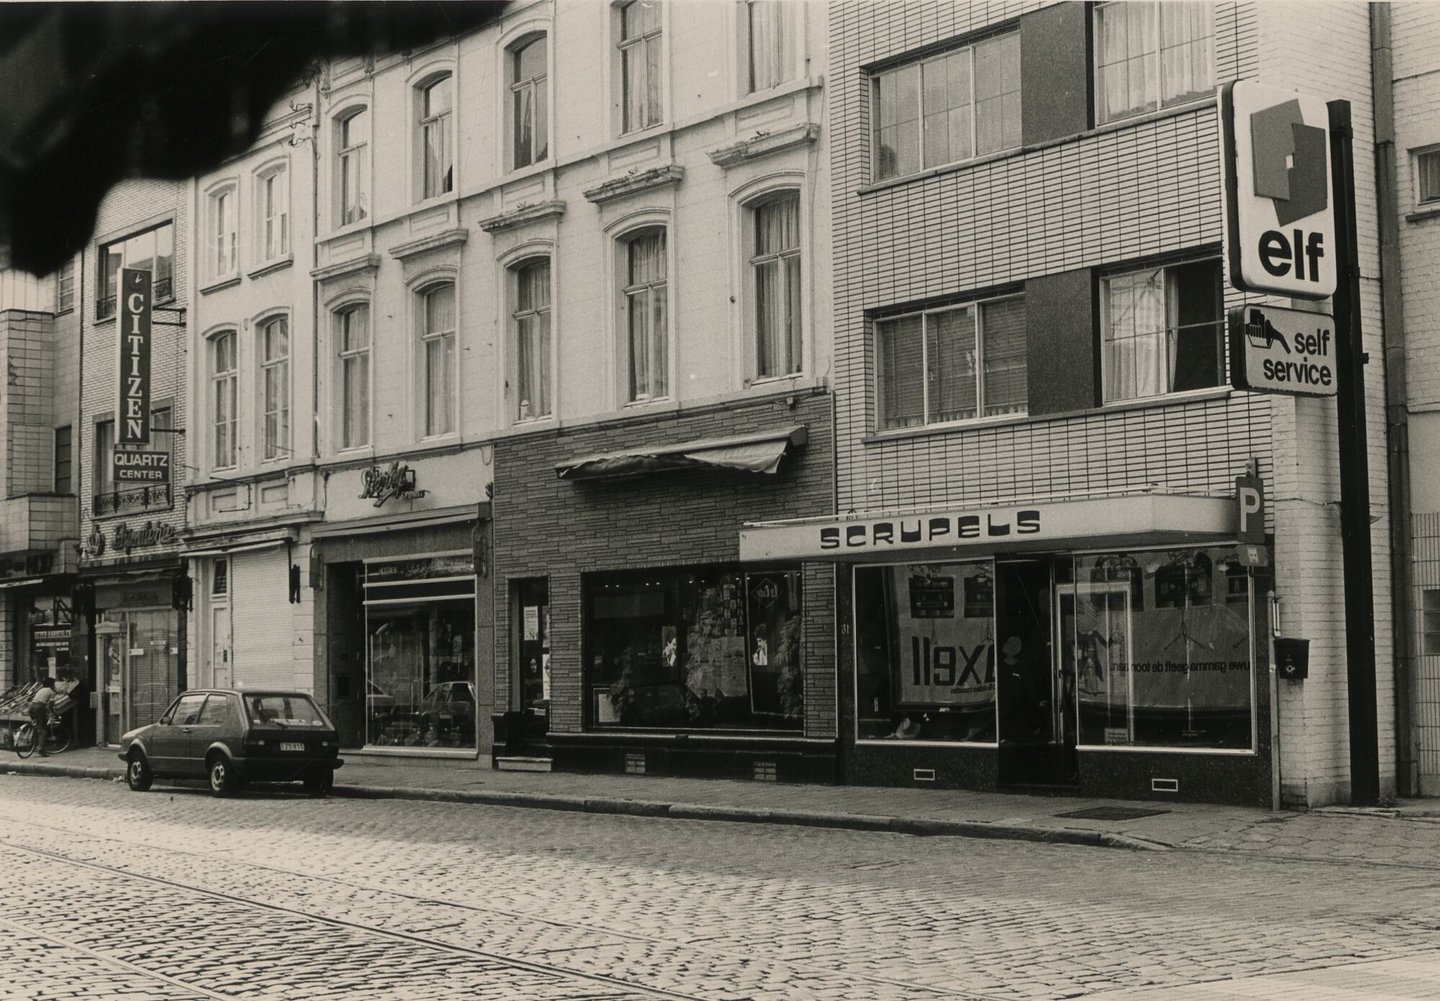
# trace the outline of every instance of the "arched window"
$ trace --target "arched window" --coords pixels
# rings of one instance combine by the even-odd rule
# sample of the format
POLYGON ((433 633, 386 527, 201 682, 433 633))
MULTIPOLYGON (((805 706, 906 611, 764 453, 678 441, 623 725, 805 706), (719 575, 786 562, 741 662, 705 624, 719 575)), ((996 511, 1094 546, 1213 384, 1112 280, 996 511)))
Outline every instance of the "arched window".
POLYGON ((651 228, 630 234, 622 240, 623 265, 621 289, 624 333, 626 338, 627 400, 633 402, 662 398, 668 395, 668 276, 665 229, 651 228))
POLYGON ((279 166, 261 175, 256 183, 256 230, 259 238, 262 262, 271 262, 290 254, 289 207, 289 176, 284 166, 279 166))
POLYGON ((510 132, 512 147, 512 170, 545 160, 548 154, 547 83, 547 48, 545 34, 527 36, 510 50, 509 97, 510 132))
POLYGON ((418 293, 422 382, 421 390, 423 403, 423 432, 426 437, 452 433, 456 430, 455 395, 455 356, 456 324, 455 285, 447 282, 429 286, 418 293))
POLYGON ((208 248, 209 278, 222 278, 237 272, 238 232, 236 209, 236 191, 233 184, 213 192, 209 197, 208 248))
POLYGON ((262 418, 262 459, 267 461, 290 456, 290 359, 288 329, 288 319, 282 316, 268 320, 259 327, 259 347, 262 418))
POLYGON ((430 79, 418 89, 419 132, 421 184, 420 197, 424 199, 453 191, 453 78, 448 74, 430 79))
POLYGON ((511 317, 515 363, 514 385, 516 402, 515 419, 525 420, 549 416, 551 412, 551 295, 550 288, 551 266, 549 258, 540 257, 523 261, 511 269, 511 317))
POLYGON ((209 402, 211 433, 210 439, 212 468, 233 468, 237 463, 237 340, 235 331, 229 330, 215 334, 210 339, 210 397, 209 402))
POLYGON ((803 366, 802 341, 802 261, 799 193, 787 191, 752 204, 747 211, 747 243, 751 284, 755 377, 760 379, 799 373, 803 366))
POLYGON ((364 303, 345 305, 333 313, 333 331, 337 360, 337 387, 338 445, 340 449, 361 447, 370 444, 370 353, 369 306, 364 303))

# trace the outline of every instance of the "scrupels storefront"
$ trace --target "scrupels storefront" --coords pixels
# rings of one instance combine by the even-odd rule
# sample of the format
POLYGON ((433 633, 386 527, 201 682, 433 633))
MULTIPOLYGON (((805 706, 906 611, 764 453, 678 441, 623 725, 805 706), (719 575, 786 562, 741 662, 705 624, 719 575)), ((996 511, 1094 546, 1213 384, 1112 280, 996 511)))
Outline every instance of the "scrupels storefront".
POLYGON ((1142 495, 999 509, 941 510, 821 523, 746 526, 741 549, 756 556, 844 553, 837 582, 842 746, 846 782, 982 789, 1051 787, 1081 794, 1255 802, 1269 795, 1269 773, 1264 596, 1269 582, 1243 563, 1234 539, 1234 503, 1227 498, 1142 495))

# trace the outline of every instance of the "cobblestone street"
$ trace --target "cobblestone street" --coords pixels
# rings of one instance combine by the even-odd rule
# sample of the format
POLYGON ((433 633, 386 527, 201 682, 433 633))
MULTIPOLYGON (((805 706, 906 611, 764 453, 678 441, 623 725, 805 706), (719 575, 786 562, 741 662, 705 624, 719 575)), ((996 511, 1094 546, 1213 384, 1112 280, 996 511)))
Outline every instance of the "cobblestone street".
POLYGON ((1130 1001, 1241 997, 1351 998, 1434 997, 1440 981, 1433 945, 1440 926, 1440 865, 1313 862, 1230 852, 1136 852, 1085 847, 617 816, 398 800, 311 800, 284 793, 251 793, 223 801, 184 787, 133 795, 120 784, 25 776, 0 778, 0 856, 12 875, 1 927, 0 996, 19 998, 471 998, 604 999, 666 997, 719 999, 1064 998, 1099 996, 1130 1001))

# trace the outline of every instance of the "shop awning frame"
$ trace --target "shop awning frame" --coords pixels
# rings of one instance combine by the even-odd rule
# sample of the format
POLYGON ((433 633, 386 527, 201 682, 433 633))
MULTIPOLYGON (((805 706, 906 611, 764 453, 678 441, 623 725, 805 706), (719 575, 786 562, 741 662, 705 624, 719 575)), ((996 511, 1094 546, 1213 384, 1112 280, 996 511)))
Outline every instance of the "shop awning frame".
POLYGON ((554 464, 558 478, 568 480, 633 477, 660 472, 707 469, 721 469, 765 475, 776 475, 784 458, 792 449, 802 447, 808 440, 807 425, 792 425, 749 434, 660 445, 638 445, 619 451, 570 459, 554 464))

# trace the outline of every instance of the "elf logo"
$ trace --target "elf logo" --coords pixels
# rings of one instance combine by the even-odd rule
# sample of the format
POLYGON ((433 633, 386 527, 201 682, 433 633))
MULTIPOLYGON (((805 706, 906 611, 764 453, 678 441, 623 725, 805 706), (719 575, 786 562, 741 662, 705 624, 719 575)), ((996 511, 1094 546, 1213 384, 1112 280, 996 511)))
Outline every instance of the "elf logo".
POLYGON ((1333 293, 1335 285, 1333 202, 1329 169, 1328 110, 1323 100, 1240 80, 1224 90, 1228 222, 1232 280, 1240 288, 1304 298, 1323 298, 1333 293))

